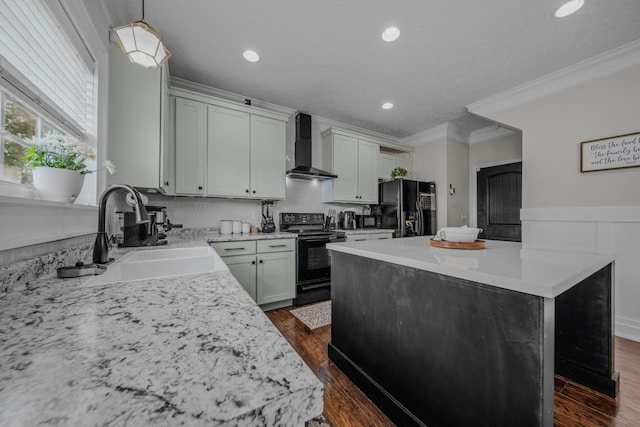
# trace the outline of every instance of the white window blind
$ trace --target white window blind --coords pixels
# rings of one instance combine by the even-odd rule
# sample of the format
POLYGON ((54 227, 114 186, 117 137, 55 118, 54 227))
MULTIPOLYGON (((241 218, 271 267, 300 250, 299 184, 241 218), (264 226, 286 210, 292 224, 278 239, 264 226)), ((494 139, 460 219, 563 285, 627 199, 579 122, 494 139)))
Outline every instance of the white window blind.
POLYGON ((57 0, 0 0, 0 80, 13 91, 19 91, 21 96, 26 96, 46 115, 71 132, 84 140, 91 113, 93 88, 93 60, 81 43, 78 38, 69 37, 60 24, 60 17, 65 14, 57 0))

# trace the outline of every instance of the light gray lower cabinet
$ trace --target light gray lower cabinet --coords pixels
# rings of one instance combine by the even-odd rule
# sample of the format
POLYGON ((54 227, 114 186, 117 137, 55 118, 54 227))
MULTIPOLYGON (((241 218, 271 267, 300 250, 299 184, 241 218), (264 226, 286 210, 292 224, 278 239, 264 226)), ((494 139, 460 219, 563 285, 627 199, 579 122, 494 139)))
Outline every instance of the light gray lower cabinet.
POLYGON ((211 245, 222 258, 227 265, 230 271, 252 298, 264 309, 272 309, 291 305, 291 301, 295 296, 295 239, 267 239, 269 240, 212 243, 211 245))
POLYGON ((390 239, 393 237, 393 233, 371 233, 369 234, 351 234, 346 236, 346 241, 349 242, 361 241, 370 240, 379 240, 390 239))

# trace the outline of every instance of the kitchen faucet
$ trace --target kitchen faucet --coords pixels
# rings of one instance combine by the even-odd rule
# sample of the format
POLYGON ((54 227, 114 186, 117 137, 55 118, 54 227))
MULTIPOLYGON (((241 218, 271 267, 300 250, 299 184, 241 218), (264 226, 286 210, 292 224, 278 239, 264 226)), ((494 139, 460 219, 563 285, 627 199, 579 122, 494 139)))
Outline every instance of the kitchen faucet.
POLYGON ((93 250, 93 264, 105 264, 109 262, 109 248, 108 237, 106 231, 106 204, 109 196, 115 191, 120 190, 129 192, 132 196, 135 202, 134 208, 135 214, 135 219, 137 224, 147 223, 149 221, 146 209, 145 209, 141 194, 134 188, 125 184, 114 184, 105 190, 102 194, 99 201, 98 222, 98 230, 93 250))

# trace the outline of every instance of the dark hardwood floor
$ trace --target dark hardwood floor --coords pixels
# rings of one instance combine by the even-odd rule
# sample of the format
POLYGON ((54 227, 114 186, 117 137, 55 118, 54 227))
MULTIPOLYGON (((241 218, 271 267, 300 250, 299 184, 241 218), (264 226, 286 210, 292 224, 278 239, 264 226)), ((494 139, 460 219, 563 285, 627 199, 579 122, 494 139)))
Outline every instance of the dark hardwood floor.
MULTIPOLYGON (((331 361, 327 355, 327 346, 331 337, 331 325, 311 330, 289 313, 291 307, 267 312, 266 314, 325 386, 324 399, 324 415, 333 427, 358 426, 395 426, 331 361)), ((640 427, 640 343, 621 338, 615 338, 615 366, 621 377, 619 398, 615 400, 556 376, 555 381, 555 410, 554 415, 556 427, 640 427)))

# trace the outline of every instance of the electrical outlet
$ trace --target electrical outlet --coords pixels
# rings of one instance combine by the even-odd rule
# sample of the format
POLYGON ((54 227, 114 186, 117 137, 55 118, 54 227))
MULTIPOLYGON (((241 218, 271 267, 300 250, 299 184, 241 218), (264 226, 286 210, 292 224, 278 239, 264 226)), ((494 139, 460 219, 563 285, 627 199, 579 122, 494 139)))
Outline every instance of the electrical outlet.
POLYGON ((462 221, 466 221, 467 220, 467 216, 466 213, 462 212, 464 213, 461 213, 461 219, 462 221))

